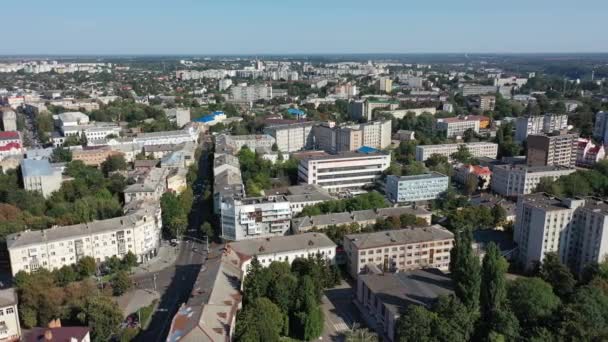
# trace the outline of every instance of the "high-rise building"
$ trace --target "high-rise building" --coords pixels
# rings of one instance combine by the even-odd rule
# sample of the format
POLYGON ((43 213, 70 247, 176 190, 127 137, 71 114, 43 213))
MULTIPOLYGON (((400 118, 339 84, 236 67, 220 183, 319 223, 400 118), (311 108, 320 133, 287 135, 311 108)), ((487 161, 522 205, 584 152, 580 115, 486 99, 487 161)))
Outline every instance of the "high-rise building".
POLYGON ((593 136, 601 142, 608 145, 608 112, 601 111, 596 114, 595 119, 595 123, 593 132, 593 136))
POLYGON ((390 93, 392 90, 392 80, 388 77, 380 77, 378 81, 378 90, 382 92, 390 93))
POLYGON ((391 120, 386 120, 382 121, 374 121, 361 124, 345 126, 336 126, 332 123, 318 125, 313 128, 313 132, 315 143, 315 148, 331 153, 350 151, 354 151, 363 146, 379 149, 383 149, 387 147, 391 144, 391 120))
POLYGON ((603 262, 608 255, 608 203, 595 199, 561 199, 540 193, 520 197, 517 204, 517 211, 514 238, 519 247, 519 259, 526 269, 532 269, 540 262, 542 262, 546 253, 553 252, 557 253, 561 261, 577 273, 582 271, 586 265, 603 262))
POLYGON ((530 134, 549 133, 566 129, 568 126, 568 118, 566 114, 552 114, 548 113, 542 116, 537 116, 519 117, 516 122, 516 133, 515 138, 517 142, 524 142, 530 134))
POLYGON ((568 167, 574 167, 576 162, 578 138, 577 134, 562 134, 540 135, 529 135, 527 139, 527 165, 532 166, 560 165, 568 167))

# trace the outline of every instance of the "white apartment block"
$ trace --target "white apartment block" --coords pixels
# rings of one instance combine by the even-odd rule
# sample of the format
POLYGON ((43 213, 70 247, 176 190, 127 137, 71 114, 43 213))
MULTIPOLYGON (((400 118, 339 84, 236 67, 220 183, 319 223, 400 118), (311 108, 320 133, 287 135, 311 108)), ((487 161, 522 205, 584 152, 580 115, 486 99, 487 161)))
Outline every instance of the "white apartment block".
POLYGON ((125 216, 69 226, 59 226, 39 231, 26 231, 14 234, 8 235, 6 239, 8 252, 10 257, 11 269, 13 276, 20 271, 30 272, 42 268, 52 270, 77 263, 82 257, 89 256, 94 258, 97 263, 103 262, 113 256, 122 257, 129 251, 138 256, 138 261, 143 262, 155 256, 160 245, 162 221, 160 207, 156 205, 145 205, 125 216))
POLYGON ((325 154, 308 157, 301 160, 298 167, 298 177, 303 183, 310 184, 316 184, 331 192, 339 192, 344 190, 360 188, 374 183, 390 165, 391 159, 390 154, 379 152, 366 153, 358 152, 345 152, 334 155, 325 154))
POLYGON ((295 259, 312 257, 320 255, 331 263, 335 263, 336 251, 336 244, 324 234, 320 233, 303 233, 303 234, 280 236, 275 236, 267 238, 258 238, 229 243, 226 247, 237 252, 242 257, 241 271, 246 275, 248 267, 254 257, 257 257, 262 266, 267 267, 274 261, 292 263, 295 259))
POLYGON ((314 145, 314 141, 313 130, 314 122, 303 122, 301 123, 276 125, 265 128, 263 133, 270 135, 275 139, 278 149, 283 152, 294 152, 307 149, 312 149, 314 145))
POLYGON ((438 154, 449 158, 453 153, 457 152, 460 146, 463 145, 469 150, 473 157, 479 158, 480 157, 496 158, 498 153, 498 144, 487 142, 470 142, 472 143, 451 144, 429 145, 420 145, 416 147, 416 160, 424 162, 434 154, 438 154))
POLYGON ((258 85, 245 86, 241 85, 230 87, 230 96, 229 100, 235 102, 255 102, 259 100, 271 100, 273 96, 272 91, 272 87, 264 84, 258 85))
POLYGON ((221 150, 227 152, 223 150, 229 149, 231 153, 235 154, 243 148, 241 147, 247 146, 250 150, 254 151, 259 148, 271 149, 276 140, 271 136, 267 134, 259 135, 229 135, 224 134, 215 136, 216 151, 221 150))
POLYGON ((562 166, 541 166, 503 165, 498 165, 493 168, 493 172, 491 182, 491 190, 503 196, 510 197, 516 197, 520 195, 525 195, 534 192, 542 178, 548 178, 554 180, 560 177, 568 175, 575 172, 575 169, 562 166))
POLYGON ((447 138, 451 138, 463 136, 464 132, 470 129, 474 131, 475 133, 479 133, 480 125, 480 120, 475 118, 470 120, 468 117, 460 118, 454 118, 443 118, 437 119, 436 126, 437 130, 445 132, 447 138))
POLYGON ((542 262, 546 253, 555 252, 563 263, 569 266, 573 271, 580 273, 588 264, 604 262, 608 254, 608 203, 593 198, 581 199, 560 199, 544 194, 539 193, 520 197, 517 204, 517 216, 514 234, 514 239, 519 247, 519 259, 527 270, 536 266, 538 262, 542 262))
POLYGON ((384 121, 374 121, 358 125, 348 126, 352 129, 357 129, 362 131, 362 145, 370 147, 379 149, 383 149, 387 147, 391 144, 391 136, 392 120, 386 120, 384 121))
POLYGON ((190 142, 198 143, 199 136, 199 132, 196 128, 191 126, 192 127, 187 127, 181 130, 169 131, 142 133, 138 134, 132 141, 140 146, 156 145, 173 144, 179 144, 183 143, 190 142))
POLYGON ((222 238, 227 240, 234 241, 279 235, 286 235, 290 228, 290 220, 292 216, 290 203, 279 197, 270 196, 267 198, 249 198, 239 199, 231 197, 224 198, 220 204, 221 220, 222 238))
POLYGON ((528 135, 542 133, 550 133, 557 130, 562 130, 568 128, 568 116, 565 114, 552 114, 548 113, 542 116, 519 117, 516 122, 516 129, 515 140, 520 143, 526 140, 528 135))
POLYGON ((223 91, 229 88, 233 83, 231 79, 227 78, 223 78, 218 81, 218 89, 221 91, 223 91))
POLYGON ((406 176, 401 176, 389 175, 386 179, 386 192, 388 199, 394 202, 413 202, 431 200, 439 198, 441 194, 447 191, 449 184, 449 177, 445 175, 435 172, 431 172, 426 174, 406 176))
POLYGON ((56 167, 49 163, 48 159, 35 160, 31 159, 24 159, 21 163, 21 169, 23 185, 25 190, 36 191, 43 195, 46 198, 50 197, 52 193, 60 189, 62 182, 62 171, 60 168, 56 167))
POLYGON ((165 114, 167 117, 171 122, 175 122, 177 126, 181 128, 189 122, 190 122, 191 117, 190 109, 188 108, 168 108, 170 109, 165 109, 165 114))
POLYGON ((400 109, 390 110, 382 110, 381 113, 387 113, 393 116, 393 117, 397 119, 401 119, 405 117, 410 113, 412 113, 416 116, 418 116, 427 113, 425 114, 430 114, 432 115, 436 114, 436 108, 432 107, 423 107, 419 108, 400 109))
POLYGON ((5 342, 20 341, 22 333, 19 320, 18 307, 18 301, 17 294, 14 288, 8 288, 0 290, 0 341, 5 342))
POLYGON ((5 131, 17 131, 17 122, 16 113, 12 110, 6 109, 4 109, 0 111, 0 113, 2 121, 2 130, 5 131))
POLYGON ((381 270, 388 272, 399 272, 423 268, 435 268, 445 271, 449 270, 450 252, 454 242, 454 234, 437 224, 429 227, 404 229, 358 234, 351 234, 344 236, 343 244, 346 255, 348 272, 354 279, 369 264, 375 265, 381 270))

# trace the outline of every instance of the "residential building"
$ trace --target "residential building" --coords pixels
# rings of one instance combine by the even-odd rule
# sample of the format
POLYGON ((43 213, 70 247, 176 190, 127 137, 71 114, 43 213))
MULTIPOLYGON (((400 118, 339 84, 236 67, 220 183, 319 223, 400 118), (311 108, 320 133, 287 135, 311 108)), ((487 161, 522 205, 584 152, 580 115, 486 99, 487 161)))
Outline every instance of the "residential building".
POLYGON ((464 97, 475 95, 478 95, 493 94, 497 92, 498 88, 497 86, 489 86, 470 84, 466 84, 461 88, 461 92, 464 97))
POLYGON ((290 206, 290 203, 279 197, 270 196, 266 198, 259 197, 257 198, 241 198, 227 197, 220 203, 222 238, 231 241, 237 241, 261 237, 267 237, 275 235, 286 235, 289 231, 292 214, 290 206))
POLYGON ((232 86, 230 89, 230 95, 229 100, 233 102, 247 102, 245 103, 255 102, 261 100, 270 100, 273 98, 272 87, 268 85, 264 84, 260 84, 256 85, 242 85, 232 86))
POLYGON ((401 176, 389 175, 386 179, 386 192, 388 199, 394 202, 413 202, 431 200, 436 199, 448 189, 449 183, 449 177, 436 172, 430 172, 428 173, 419 175, 401 176))
POLYGON ((605 150, 604 145, 600 144, 596 145, 591 140, 579 138, 577 142, 576 166, 585 167, 591 167, 600 161, 606 158, 606 154, 605 150))
POLYGON ((63 133, 65 128, 78 126, 85 125, 89 125, 89 116, 81 112, 66 112, 52 116, 55 122, 55 126, 63 133))
POLYGON ((300 122, 300 123, 277 125, 272 125, 264 129, 264 133, 272 136, 275 140, 279 151, 292 153, 292 152, 309 149, 312 149, 314 145, 314 139, 313 130, 314 122, 300 122))
POLYGON ((21 134, 17 131, 0 131, 0 161, 8 157, 19 157, 23 155, 24 151, 21 134))
POLYGON ((170 171, 169 168, 154 168, 140 172, 136 171, 132 176, 135 180, 135 183, 127 186, 123 191, 124 195, 125 204, 136 201, 145 200, 159 201, 163 193, 167 191, 166 183, 166 179, 170 171))
POLYGON ((90 332, 90 328, 85 326, 78 326, 62 327, 59 319, 55 319, 50 323, 48 327, 35 327, 27 331, 27 332, 23 341, 27 342, 91 342, 90 332))
POLYGON ((267 134, 261 135, 229 135, 224 134, 215 136, 216 152, 236 154, 240 151, 242 147, 247 146, 250 150, 255 151, 258 147, 271 149, 276 141, 273 137, 267 134))
POLYGON ((395 140, 403 141, 407 142, 408 141, 412 141, 416 139, 415 136, 415 131, 409 130, 399 130, 394 134, 392 138, 395 140))
POLYGON ((467 130, 472 130, 476 133, 479 133, 480 125, 480 119, 476 116, 466 116, 462 117, 444 118, 437 119, 436 126, 436 130, 444 132, 447 138, 451 138, 462 137, 467 130))
POLYGON ((113 156, 123 155, 121 152, 112 150, 109 146, 94 146, 90 147, 84 147, 71 149, 72 155, 72 160, 78 160, 82 161, 85 165, 89 166, 93 166, 97 167, 101 165, 108 157, 113 156))
POLYGON ((391 144, 391 130, 392 120, 385 120, 383 121, 373 121, 366 123, 358 125, 350 126, 351 129, 358 129, 362 131, 362 146, 366 146, 379 149, 383 149, 387 147, 391 144))
POLYGON ((140 133, 133 139, 133 142, 141 147, 149 145, 176 144, 188 142, 198 143, 199 135, 199 131, 195 127, 191 126, 190 127, 186 126, 183 130, 140 133))
POLYGON ((597 139, 604 144, 608 144, 608 112, 600 111, 595 116, 595 121, 593 133, 593 137, 597 139))
POLYGON ((16 290, 13 288, 0 289, 0 341, 7 342, 20 341, 22 335, 19 318, 18 309, 18 299, 16 290))
MULTIPOLYGON (((314 148, 316 149, 325 151, 329 153, 334 153, 339 152, 337 144, 338 138, 337 137, 341 130, 336 127, 334 122, 328 122, 313 126, 314 148)), ((358 146, 357 148, 361 146, 361 137, 359 133, 358 146)))
POLYGON ((452 296, 454 286, 452 280, 440 270, 434 269, 420 269, 395 273, 386 273, 376 270, 366 274, 362 274, 357 277, 357 290, 355 303, 363 319, 371 329, 376 331, 383 341, 396 341, 396 330, 397 322, 402 313, 411 305, 418 305, 430 308, 439 296, 452 296))
POLYGON ((50 197, 52 193, 60 189, 62 181, 62 169, 51 164, 48 159, 35 160, 29 159, 24 159, 21 163, 21 171, 23 184, 25 190, 33 191, 37 191, 43 195, 46 198, 50 197))
POLYGON ((227 90, 233 83, 231 79, 229 78, 223 78, 218 81, 218 89, 221 91, 227 90))
POLYGON ((247 273, 247 269, 253 258, 256 257, 263 267, 268 267, 273 261, 292 263, 295 259, 312 257, 319 255, 323 258, 327 259, 331 264, 335 263, 337 245, 323 233, 314 232, 294 235, 280 236, 276 236, 265 238, 257 238, 234 242, 230 242, 226 247, 234 250, 242 260, 241 269, 245 277, 247 273))
POLYGON ((467 164, 456 168, 455 176, 454 179, 458 182, 462 184, 466 184, 467 180, 471 177, 475 177, 478 183, 477 189, 485 190, 489 188, 491 183, 492 171, 487 167, 477 165, 473 165, 467 164))
POLYGON ((317 184, 330 192, 338 192, 349 189, 360 188, 364 186, 371 185, 381 176, 383 171, 389 167, 391 159, 390 154, 377 151, 373 149, 362 149, 355 152, 342 152, 336 155, 320 154, 308 156, 301 159, 298 168, 298 177, 303 183, 310 184, 317 184))
POLYGON ((493 95, 482 95, 484 96, 479 96, 479 108, 482 112, 489 111, 493 111, 495 108, 496 101, 496 97, 493 95))
POLYGON ((287 188, 287 193, 283 197, 286 201, 290 203, 290 208, 293 215, 299 214, 305 207, 328 201, 335 200, 335 198, 329 194, 326 190, 317 185, 307 185, 301 185, 291 186, 287 188))
POLYGON ((491 189, 500 195, 508 197, 516 197, 520 195, 530 194, 535 191, 542 178, 547 178, 554 180, 560 177, 568 175, 576 171, 575 169, 562 166, 534 166, 512 165, 497 165, 492 169, 493 173, 491 183, 491 189))
POLYGON ((520 197, 517 204, 517 216, 514 234, 514 239, 519 247, 519 260, 526 269, 532 269, 540 262, 542 262, 546 253, 553 252, 559 256, 561 262, 569 266, 574 272, 579 273, 589 264, 596 264, 605 261, 608 254, 608 203, 592 198, 561 199, 540 193, 520 197))
POLYGON ((367 265, 371 264, 386 272, 400 272, 423 268, 437 268, 445 271, 449 270, 450 252, 454 242, 454 234, 446 229, 438 225, 419 228, 410 228, 376 232, 344 235, 343 244, 347 260, 347 270, 354 279, 362 272, 367 265))
POLYGON ((520 143, 526 140, 529 134, 550 133, 556 131, 560 131, 568 128, 568 116, 565 114, 554 114, 548 113, 541 116, 530 116, 517 118, 515 140, 520 143))
POLYGON ((568 167, 574 167, 576 162, 578 141, 578 134, 561 134, 542 135, 533 134, 527 136, 527 165, 532 166, 560 165, 568 167))
POLYGON ((180 168, 171 168, 166 178, 166 190, 178 194, 180 194, 187 189, 188 185, 187 180, 188 168, 178 167, 180 168))
POLYGON ((410 113, 416 116, 419 116, 423 114, 428 114, 435 115, 437 110, 433 107, 423 107, 419 108, 398 109, 390 110, 380 110, 381 113, 385 114, 389 114, 397 119, 401 119, 405 117, 410 113))
POLYGON ((472 142, 470 143, 451 144, 429 145, 422 145, 416 146, 416 160, 424 162, 434 154, 442 155, 450 159, 452 154, 458 151, 461 146, 465 146, 474 158, 486 157, 496 159, 498 152, 498 144, 487 142, 472 142))
POLYGON ((11 109, 5 108, 0 111, 1 116, 2 120, 2 130, 5 131, 17 131, 17 117, 15 112, 11 109))
POLYGON ((189 108, 168 108, 164 110, 167 117, 171 122, 175 122, 177 126, 181 128, 190 122, 190 117, 191 113, 189 108))
POLYGON ((291 220, 292 232, 296 234, 309 231, 313 229, 321 230, 333 226, 340 226, 356 224, 362 228, 376 223, 378 219, 388 219, 392 217, 399 217, 403 215, 412 215, 419 219, 426 221, 429 226, 431 222, 431 212, 419 207, 415 208, 405 207, 391 207, 389 208, 381 208, 348 212, 335 213, 322 215, 299 217, 291 220))
POLYGON ((380 77, 378 80, 377 86, 379 91, 388 93, 392 92, 392 88, 393 82, 390 78, 391 77, 380 77))
POLYGON ((370 122, 373 118, 374 110, 379 109, 384 109, 393 110, 397 109, 399 105, 399 101, 383 100, 374 100, 366 99, 364 100, 355 100, 349 102, 348 111, 349 116, 354 120, 365 119, 370 122))
POLYGON ((89 256, 94 258, 98 263, 104 261, 113 256, 122 257, 130 251, 137 256, 139 262, 144 262, 156 256, 160 244, 162 223, 160 206, 156 204, 143 204, 138 208, 120 217, 68 226, 57 226, 47 229, 34 231, 30 230, 8 235, 6 240, 13 276, 20 271, 30 272, 42 268, 52 270, 77 263, 82 257, 89 256))

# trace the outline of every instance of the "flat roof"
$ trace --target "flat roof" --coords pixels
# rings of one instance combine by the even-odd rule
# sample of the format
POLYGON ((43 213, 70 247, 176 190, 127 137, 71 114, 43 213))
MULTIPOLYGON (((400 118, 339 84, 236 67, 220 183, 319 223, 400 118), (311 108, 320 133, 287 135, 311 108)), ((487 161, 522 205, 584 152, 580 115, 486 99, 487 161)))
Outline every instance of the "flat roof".
POLYGON ((447 178, 449 177, 438 172, 432 171, 427 173, 417 175, 403 176, 396 176, 392 175, 389 177, 393 177, 398 178, 399 181, 410 181, 427 179, 438 178, 447 178))
POLYGON ((55 171, 51 165, 48 159, 42 159, 38 160, 32 159, 23 159, 21 163, 21 168, 23 177, 27 177, 48 176, 53 175, 55 171))
POLYGON ((433 226, 418 228, 409 228, 397 230, 391 230, 369 233, 345 235, 345 239, 349 239, 353 245, 359 249, 364 249, 387 246, 429 241, 453 239, 455 235, 440 225, 431 225, 433 226))
POLYGON ((336 247, 336 244, 323 233, 306 233, 301 234, 282 236, 277 236, 265 238, 252 239, 229 243, 229 246, 241 255, 251 257, 257 255, 261 255, 287 252, 304 250, 314 248, 329 248, 336 247))

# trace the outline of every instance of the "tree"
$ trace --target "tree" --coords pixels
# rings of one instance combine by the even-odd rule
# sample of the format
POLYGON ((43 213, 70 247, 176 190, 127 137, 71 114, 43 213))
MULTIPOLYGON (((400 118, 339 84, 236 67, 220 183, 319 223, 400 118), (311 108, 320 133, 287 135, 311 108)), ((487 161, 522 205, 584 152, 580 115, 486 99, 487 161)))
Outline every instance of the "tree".
POLYGON ((214 237, 214 232, 213 228, 209 222, 205 221, 201 226, 200 229, 201 233, 211 239, 214 237))
POLYGON ((355 325, 352 329, 344 333, 344 342, 378 342, 378 338, 377 334, 369 330, 370 329, 360 328, 355 325))
POLYGON ((494 219, 494 223, 495 227, 500 225, 506 221, 506 211, 501 205, 497 204, 492 207, 491 212, 494 219))
POLYGON ((124 155, 120 154, 115 154, 107 157, 105 161, 101 163, 101 168, 104 174, 107 175, 112 172, 114 171, 121 170, 126 170, 127 166, 126 159, 125 161, 124 155))
POLYGON ((246 342, 269 341, 269 342, 278 341, 284 324, 283 316, 279 308, 268 299, 262 297, 256 299, 241 312, 237 320, 236 334, 236 340, 246 342))
POLYGON ((96 265, 94 257, 86 256, 78 260, 77 265, 76 267, 81 277, 89 277, 95 274, 96 270, 96 265))
POLYGON ((113 295, 115 296, 119 296, 123 294, 131 288, 132 282, 128 275, 126 271, 120 271, 117 272, 111 280, 110 283, 112 287, 113 295))
POLYGON ((60 147, 58 147, 54 149, 51 155, 51 161, 55 163, 59 163, 68 162, 72 161, 72 151, 66 148, 60 147))
POLYGON ((469 341, 474 332, 476 320, 478 316, 477 309, 473 310, 464 305, 459 299, 451 295, 449 296, 440 296, 434 304, 432 309, 438 316, 437 324, 435 328, 435 333, 440 341, 469 341))
POLYGON ((68 284, 77 280, 79 276, 74 269, 74 267, 70 265, 65 265, 60 268, 54 271, 53 274, 57 283, 62 286, 64 286, 68 284))
POLYGON ((267 291, 268 285, 270 281, 269 275, 266 269, 264 269, 256 256, 254 256, 250 263, 247 267, 247 271, 245 279, 243 283, 243 287, 244 299, 245 302, 252 302, 256 299, 265 296, 267 291))
POLYGON ((454 291, 457 298, 466 306, 472 310, 478 310, 481 278, 480 277, 480 267, 478 257, 473 253, 472 246, 472 234, 470 230, 457 232, 454 246, 451 251, 450 269, 455 285, 454 291))
POLYGON ((508 296, 511 309, 518 319, 521 324, 528 327, 532 327, 546 318, 551 316, 560 304, 560 300, 553 292, 552 286, 539 278, 522 278, 517 279, 509 284, 508 291, 508 296))
POLYGON ((93 341, 108 341, 112 335, 118 332, 119 326, 123 319, 120 309, 116 303, 110 298, 102 296, 96 296, 89 299, 85 312, 86 322, 92 331, 91 336, 93 341))
POLYGON ((452 153, 450 157, 454 160, 459 162, 462 163, 469 163, 473 157, 471 153, 466 145, 462 144, 463 145, 459 145, 457 152, 452 153))
POLYGON ((560 262, 557 254, 553 252, 545 254, 544 258, 540 267, 540 277, 552 286, 555 294, 561 298, 565 298, 573 292, 574 287, 576 284, 574 277, 567 267, 560 262))
POLYGON ((494 333, 506 337, 510 339, 518 336, 518 324, 517 320, 507 306, 507 301, 506 280, 505 275, 508 268, 508 262, 502 257, 498 248, 494 243, 490 243, 487 248, 483 261, 482 270, 482 278, 480 296, 480 309, 483 328, 482 335, 489 336, 494 333))
POLYGON ((128 251, 123 258, 122 262, 125 270, 129 270, 133 267, 137 266, 138 263, 136 255, 130 251, 128 251))
POLYGON ((605 341, 608 336, 608 297, 599 289, 588 286, 583 286, 574 293, 569 304, 560 309, 561 315, 561 321, 558 328, 558 332, 563 341, 605 341))
POLYGON ((400 317, 397 322, 395 332, 395 340, 401 342, 429 342, 434 341, 433 331, 437 323, 438 318, 436 313, 432 312, 421 306, 417 305, 409 305, 406 310, 405 314, 400 317))
POLYGON ((472 174, 471 174, 469 175, 468 175, 465 181, 465 191, 467 195, 472 195, 477 189, 479 184, 479 180, 477 176, 472 174))

